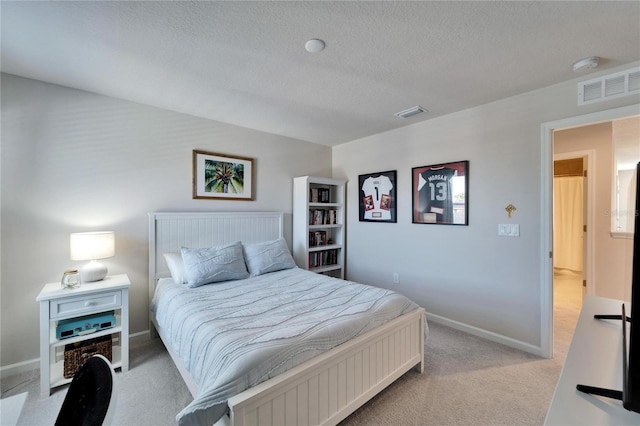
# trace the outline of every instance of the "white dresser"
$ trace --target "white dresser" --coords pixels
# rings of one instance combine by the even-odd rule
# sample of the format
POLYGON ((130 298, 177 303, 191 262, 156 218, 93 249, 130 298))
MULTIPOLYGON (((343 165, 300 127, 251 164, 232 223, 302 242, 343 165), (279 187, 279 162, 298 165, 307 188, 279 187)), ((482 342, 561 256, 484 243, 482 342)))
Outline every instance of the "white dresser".
MULTIPOLYGON (((622 301, 598 297, 586 297, 584 302, 571 344, 545 420, 546 426, 596 425, 601 426, 640 425, 640 414, 623 409, 621 401, 583 393, 575 389, 578 384, 617 390, 622 390, 622 326, 620 320, 594 320, 594 314, 621 315, 622 301)), ((630 315, 630 303, 625 303, 626 314, 630 315)))

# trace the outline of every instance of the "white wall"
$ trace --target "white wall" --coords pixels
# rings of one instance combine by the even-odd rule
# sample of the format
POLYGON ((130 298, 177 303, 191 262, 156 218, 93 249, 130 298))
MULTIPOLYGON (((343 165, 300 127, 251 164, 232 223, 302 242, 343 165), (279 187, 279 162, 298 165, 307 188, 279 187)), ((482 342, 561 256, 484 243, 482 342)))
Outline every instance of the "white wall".
POLYGON ((1 366, 6 366, 38 358, 38 307, 35 298, 45 283, 59 281, 65 269, 83 265, 69 260, 69 232, 94 230, 114 230, 116 237, 116 256, 104 261, 111 273, 127 273, 132 281, 131 296, 131 333, 148 330, 148 212, 178 210, 285 211, 286 238, 291 242, 292 177, 309 174, 331 176, 331 148, 295 140, 40 82, 2 74, 1 245, 1 366), (251 157, 255 159, 256 201, 192 200, 192 149, 251 157))
MULTIPOLYGON (((577 83, 580 79, 571 81, 355 141, 333 148, 334 178, 348 178, 347 278, 351 280, 367 282, 398 290, 414 299, 431 314, 431 318, 482 334, 538 354, 541 347, 541 307, 543 299, 541 269, 541 172, 541 124, 566 118, 637 103, 638 97, 629 97, 582 107, 577 107, 577 83), (411 168, 432 164, 469 159, 469 226, 411 224, 411 168), (398 224, 358 222, 358 175, 397 169, 398 224), (498 223, 520 223, 520 237, 498 237, 498 223), (504 209, 510 202, 517 207, 512 219, 508 219, 504 209), (392 284, 393 272, 400 273, 400 284, 392 284)), ((619 69, 629 69, 635 62, 619 69)))
POLYGON ((4 367, 38 358, 38 309, 35 298, 44 283, 59 280, 63 270, 82 263, 69 261, 68 242, 70 232, 108 228, 116 232, 116 257, 104 261, 113 273, 128 273, 133 282, 131 293, 131 333, 148 329, 147 260, 147 213, 151 211, 186 210, 284 210, 287 239, 291 237, 292 177, 306 174, 348 178, 347 278, 396 289, 413 298, 438 319, 475 328, 533 352, 540 346, 541 325, 540 240, 541 123, 637 103, 634 97, 577 108, 576 80, 373 136, 332 148, 303 142, 18 77, 2 74, 1 198, 0 365, 4 367), (470 160, 470 226, 411 225, 411 167, 461 160, 470 160), (191 153, 194 148, 256 158, 257 199, 253 202, 193 200, 191 196, 191 153), (397 169, 398 224, 358 223, 358 174, 397 169), (497 224, 508 221, 504 207, 511 202, 518 208, 511 222, 521 224, 520 238, 497 237, 497 224), (394 271, 400 273, 400 284, 391 284, 394 271))

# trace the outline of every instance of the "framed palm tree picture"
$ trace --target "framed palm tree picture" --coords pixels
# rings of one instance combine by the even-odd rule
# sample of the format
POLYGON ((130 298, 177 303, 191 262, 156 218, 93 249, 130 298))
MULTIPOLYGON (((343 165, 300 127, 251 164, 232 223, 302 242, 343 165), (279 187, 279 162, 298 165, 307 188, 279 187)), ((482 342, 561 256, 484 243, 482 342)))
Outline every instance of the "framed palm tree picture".
POLYGON ((254 160, 250 158, 193 150, 193 199, 254 200, 253 187, 253 170, 254 160))

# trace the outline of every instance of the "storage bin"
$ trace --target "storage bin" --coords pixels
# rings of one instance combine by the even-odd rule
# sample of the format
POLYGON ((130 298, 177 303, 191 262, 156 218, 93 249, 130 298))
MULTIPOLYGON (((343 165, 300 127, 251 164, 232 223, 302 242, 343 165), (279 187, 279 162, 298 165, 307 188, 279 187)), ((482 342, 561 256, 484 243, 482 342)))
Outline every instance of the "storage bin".
POLYGON ((71 344, 65 345, 64 358, 64 378, 72 378, 78 369, 86 359, 96 354, 100 354, 107 358, 112 363, 112 340, 111 335, 71 344))

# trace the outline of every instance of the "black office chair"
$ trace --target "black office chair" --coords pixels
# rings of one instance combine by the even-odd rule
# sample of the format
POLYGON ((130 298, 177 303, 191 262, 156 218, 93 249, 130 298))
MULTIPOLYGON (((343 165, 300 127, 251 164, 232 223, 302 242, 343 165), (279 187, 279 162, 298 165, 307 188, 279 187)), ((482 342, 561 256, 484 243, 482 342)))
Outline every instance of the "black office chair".
POLYGON ((97 354, 87 359, 74 375, 55 423, 56 426, 94 426, 109 425, 113 417, 116 397, 115 374, 113 367, 104 356, 97 354))

